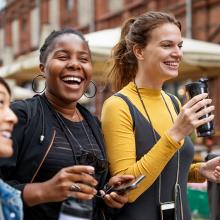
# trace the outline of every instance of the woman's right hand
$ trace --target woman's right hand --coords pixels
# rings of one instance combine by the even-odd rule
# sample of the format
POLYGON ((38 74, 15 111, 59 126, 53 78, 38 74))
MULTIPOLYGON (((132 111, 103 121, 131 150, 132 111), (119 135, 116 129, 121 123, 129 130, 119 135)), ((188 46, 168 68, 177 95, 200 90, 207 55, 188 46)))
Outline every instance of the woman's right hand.
POLYGON ((212 112, 214 110, 214 106, 211 105, 212 100, 206 97, 209 95, 207 93, 203 93, 196 96, 189 100, 182 108, 177 118, 174 123, 173 127, 172 128, 168 130, 168 135, 174 140, 178 142, 182 140, 185 136, 189 135, 194 129, 214 119, 214 115, 212 114, 208 117, 201 119, 200 119, 202 116, 212 112), (207 107, 207 105, 210 105, 210 106, 207 107))
POLYGON ((55 202, 62 201, 70 197, 74 197, 83 200, 87 200, 92 199, 97 192, 95 188, 97 184, 96 179, 92 176, 94 173, 94 168, 90 166, 77 165, 61 169, 54 177, 47 181, 40 183, 35 183, 27 184, 24 189, 23 194, 23 198, 27 205, 31 206, 43 203, 50 202, 55 202), (77 186, 79 189, 72 187, 74 189, 71 189, 71 186, 77 186))

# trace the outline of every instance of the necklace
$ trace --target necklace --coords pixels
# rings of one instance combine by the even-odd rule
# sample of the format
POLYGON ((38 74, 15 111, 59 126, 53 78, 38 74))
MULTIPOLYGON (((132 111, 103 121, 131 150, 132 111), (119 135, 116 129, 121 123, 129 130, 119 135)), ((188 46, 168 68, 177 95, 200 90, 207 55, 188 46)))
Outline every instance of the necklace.
MULTIPOLYGON (((100 174, 107 171, 108 167, 108 163, 107 160, 103 159, 100 159, 96 156, 95 151, 93 147, 92 141, 91 141, 88 133, 87 132, 82 120, 80 120, 80 117, 77 111, 76 113, 78 114, 79 120, 82 125, 84 131, 93 150, 93 153, 84 151, 84 149, 77 139, 68 127, 61 116, 62 115, 58 113, 47 99, 45 95, 43 96, 49 108, 56 119, 60 127, 63 131, 72 150, 73 155, 75 162, 76 165, 78 165, 82 164, 87 165, 87 164, 92 166, 96 168, 95 169, 96 173, 100 174), (79 160, 76 155, 76 151, 77 151, 73 145, 72 141, 73 140, 76 142, 80 149, 80 151, 79 160), (83 154, 83 151, 86 153, 83 154), (71 137, 72 140, 71 141, 70 138, 71 137)), ((103 152, 103 156, 105 159, 105 156, 103 152)), ((100 152, 102 152, 101 149, 100 152)))
POLYGON ((94 148, 91 140, 88 133, 87 132, 87 131, 84 125, 83 120, 80 119, 80 116, 78 111, 77 110, 76 108, 76 113, 79 119, 79 121, 81 124, 85 134, 88 140, 90 145, 92 148, 93 153, 96 155, 95 153, 95 149, 94 148))
MULTIPOLYGON (((56 114, 59 119, 64 127, 67 131, 71 137, 77 144, 79 146, 80 150, 84 150, 84 149, 81 144, 80 144, 78 140, 75 136, 71 131, 64 121, 60 114, 57 111, 56 114)), ((77 108, 75 111, 81 125, 85 134, 90 145, 94 154, 95 154, 95 151, 91 140, 90 139, 90 138, 83 123, 83 120, 81 120, 80 116, 77 110, 77 108)))
POLYGON ((75 162, 75 164, 79 164, 78 161, 76 154, 76 150, 74 146, 73 145, 72 141, 70 140, 68 135, 67 135, 65 131, 67 131, 71 137, 77 144, 79 146, 80 150, 82 150, 82 146, 81 145, 70 130, 66 125, 60 114, 56 111, 53 110, 54 113, 58 123, 63 131, 65 136, 66 136, 67 139, 72 150, 73 155, 75 162))
MULTIPOLYGON (((177 165, 176 176, 176 180, 174 188, 174 200, 175 204, 176 204, 178 196, 179 193, 180 207, 181 216, 182 220, 183 220, 183 209, 181 192, 181 188, 178 182, 179 180, 179 176, 180 158, 180 153, 178 149, 177 154, 177 165)), ((136 82, 134 81, 135 86, 137 94, 138 94, 139 99, 141 103, 145 113, 149 121, 150 127, 151 125, 151 130, 154 138, 155 144, 156 144, 158 140, 154 129, 153 126, 151 119, 143 101, 142 97, 137 86, 136 82)), ((173 124, 174 122, 174 120, 167 103, 162 93, 161 94, 162 98, 168 111, 172 121, 173 124)), ((161 173, 159 176, 159 201, 160 205, 162 205, 161 198, 161 173)), ((175 215, 175 220, 177 217, 175 213, 175 215)))
POLYGON ((79 159, 81 162, 79 163, 77 159, 74 151, 74 147, 71 140, 70 141, 67 134, 66 136, 72 149, 76 163, 79 164, 87 164, 95 167, 96 174, 97 173, 102 173, 106 171, 108 166, 108 162, 104 159, 99 159, 97 155, 96 156, 96 151, 91 140, 86 128, 84 124, 79 115, 78 110, 76 110, 76 113, 79 119, 79 121, 83 129, 85 135, 92 149, 92 152, 85 150, 79 142, 78 140, 66 124, 61 116, 57 111, 56 114, 57 118, 62 124, 62 126, 61 126, 65 134, 65 129, 71 137, 77 144, 80 147, 81 153, 84 152, 83 154, 81 154, 79 159))

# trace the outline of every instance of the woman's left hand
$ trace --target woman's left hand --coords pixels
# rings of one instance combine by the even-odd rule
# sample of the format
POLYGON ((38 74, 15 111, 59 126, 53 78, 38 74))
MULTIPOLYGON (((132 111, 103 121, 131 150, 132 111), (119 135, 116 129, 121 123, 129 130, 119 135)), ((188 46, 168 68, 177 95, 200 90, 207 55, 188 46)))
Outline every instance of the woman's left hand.
POLYGON ((128 201, 128 194, 130 193, 126 193, 122 195, 120 195, 115 192, 111 192, 110 194, 106 194, 103 198, 106 205, 112 208, 122 208, 128 201))
MULTIPOLYGON (((105 204, 112 208, 122 208, 128 201, 128 194, 130 193, 125 193, 121 195, 122 194, 117 194, 116 192, 112 192, 109 194, 105 194, 103 197, 105 204)), ((134 176, 130 175, 118 175, 111 178, 108 183, 109 186, 118 186, 122 184, 130 182, 130 181, 134 180, 134 176)))
POLYGON ((200 174, 204 177, 209 181, 211 182, 215 182, 220 183, 220 156, 217 157, 212 159, 202 164, 199 170, 200 174))

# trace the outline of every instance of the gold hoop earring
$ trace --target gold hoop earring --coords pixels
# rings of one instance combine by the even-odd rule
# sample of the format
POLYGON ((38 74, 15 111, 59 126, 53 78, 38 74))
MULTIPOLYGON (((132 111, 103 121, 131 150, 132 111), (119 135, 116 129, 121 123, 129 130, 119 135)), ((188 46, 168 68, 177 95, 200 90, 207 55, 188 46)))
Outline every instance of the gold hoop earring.
POLYGON ((45 81, 45 86, 42 91, 37 91, 36 87, 37 88, 35 81, 41 77, 45 79, 45 77, 41 74, 40 74, 35 77, 34 78, 32 81, 32 90, 36 93, 43 93, 45 91, 46 87, 46 83, 45 81))

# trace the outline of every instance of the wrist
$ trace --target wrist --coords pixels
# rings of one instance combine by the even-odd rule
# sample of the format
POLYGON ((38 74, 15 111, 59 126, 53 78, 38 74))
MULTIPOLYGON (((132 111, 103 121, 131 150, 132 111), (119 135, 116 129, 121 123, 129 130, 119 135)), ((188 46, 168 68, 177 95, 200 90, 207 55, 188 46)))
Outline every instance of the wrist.
POLYGON ((27 206, 32 206, 46 202, 45 194, 46 195, 44 188, 44 184, 42 183, 33 183, 31 184, 26 184, 26 185, 23 191, 23 198, 27 206))
POLYGON ((204 162, 198 163, 199 165, 198 169, 198 173, 200 177, 205 178, 204 174, 203 173, 205 172, 203 172, 205 168, 206 163, 204 162))
POLYGON ((196 178, 197 182, 203 182, 205 181, 207 177, 206 178, 205 172, 206 168, 204 167, 206 167, 206 163, 202 162, 198 163, 195 164, 195 169, 197 170, 196 174, 196 178))
POLYGON ((177 130, 172 128, 168 130, 167 133, 168 134, 170 138, 179 143, 184 137, 180 132, 176 131, 177 130))
POLYGON ((43 203, 48 202, 48 199, 49 193, 46 189, 46 182, 42 182, 44 183, 36 183, 37 185, 36 184, 37 188, 37 192, 36 192, 39 203, 43 203))

